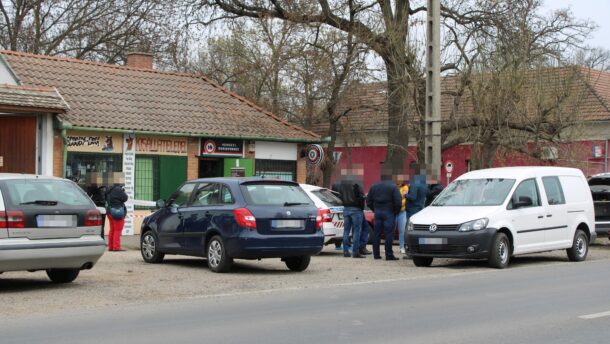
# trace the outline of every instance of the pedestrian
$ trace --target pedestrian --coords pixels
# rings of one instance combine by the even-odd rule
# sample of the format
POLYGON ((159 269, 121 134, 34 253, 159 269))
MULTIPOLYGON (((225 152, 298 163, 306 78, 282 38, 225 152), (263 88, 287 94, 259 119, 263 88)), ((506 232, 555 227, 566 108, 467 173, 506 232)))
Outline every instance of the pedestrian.
POLYGON ((431 179, 428 188, 425 204, 426 207, 430 205, 438 195, 442 192, 443 188, 442 184, 438 183, 435 179, 431 179))
POLYGON ((104 237, 105 222, 106 212, 106 198, 105 200, 106 186, 99 186, 96 184, 90 184, 87 188, 87 193, 94 203, 96 207, 100 213, 102 221, 101 229, 101 233, 102 240, 104 237))
POLYGON ((344 207, 343 214, 344 223, 343 242, 343 257, 364 258, 360 253, 360 239, 363 221, 364 195, 360 186, 355 178, 347 177, 332 186, 332 190, 337 193, 342 202, 344 207), (349 245, 350 231, 352 236, 352 253, 349 252, 349 245))
POLYGON ((406 210, 407 218, 410 218, 418 212, 424 208, 427 195, 427 188, 425 176, 420 174, 415 176, 410 184, 409 190, 406 196, 406 210))
POLYGON ((407 222, 406 207, 406 194, 408 193, 409 187, 406 180, 406 176, 399 176, 397 179, 397 184, 401 197, 401 208, 399 213, 396 217, 396 226, 398 231, 399 237, 399 245, 401 254, 405 254, 405 231, 407 222))
POLYGON ((385 235, 385 256, 386 260, 399 260, 394 256, 392 248, 394 236, 395 220, 400 211, 402 202, 400 192, 398 188, 392 180, 390 176, 382 175, 381 181, 374 184, 369 191, 366 199, 366 203, 375 215, 374 223, 373 254, 375 259, 381 259, 380 248, 381 232, 384 231, 385 235))
POLYGON ((108 251, 124 251, 121 247, 121 235, 124 225, 127 211, 126 208, 125 203, 129 198, 121 184, 115 184, 106 191, 107 212, 106 210, 110 228, 108 238, 108 251))

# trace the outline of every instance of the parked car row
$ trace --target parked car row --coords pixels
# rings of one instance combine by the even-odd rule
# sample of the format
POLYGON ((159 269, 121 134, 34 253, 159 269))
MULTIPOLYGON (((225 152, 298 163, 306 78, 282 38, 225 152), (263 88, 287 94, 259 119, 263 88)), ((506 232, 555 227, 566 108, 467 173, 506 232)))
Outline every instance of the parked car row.
MULTIPOLYGON (((426 208, 409 219, 406 232, 408 251, 416 266, 429 266, 435 257, 470 259, 487 259, 493 268, 506 268, 513 255, 564 249, 571 261, 586 260, 590 243, 598 236, 608 236, 610 229, 610 174, 595 175, 587 181, 580 170, 554 167, 521 167, 492 169, 469 172, 456 179, 426 208)), ((342 241, 344 228, 343 207, 339 198, 327 188, 272 179, 252 178, 214 178, 186 181, 166 200, 157 202, 158 210, 143 220, 141 235, 141 255, 147 263, 161 263, 166 255, 176 254, 205 257, 211 272, 229 272, 234 259, 280 258, 292 271, 305 271, 312 257, 322 250, 323 245, 342 241)), ((101 230, 101 215, 91 200, 74 182, 59 178, 14 174, 0 174, 0 272, 20 270, 45 270, 52 281, 60 283, 72 282, 82 269, 91 269, 104 253, 105 243, 99 234, 101 230)), ((368 232, 372 232, 373 212, 365 211, 368 232)))

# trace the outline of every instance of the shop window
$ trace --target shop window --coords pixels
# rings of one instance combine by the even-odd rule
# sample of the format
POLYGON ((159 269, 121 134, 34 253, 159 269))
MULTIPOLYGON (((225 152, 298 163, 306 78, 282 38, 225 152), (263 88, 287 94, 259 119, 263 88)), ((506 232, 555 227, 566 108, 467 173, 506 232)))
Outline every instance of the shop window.
POLYGON ((290 181, 294 181, 296 176, 296 161, 281 160, 255 159, 255 175, 259 176, 290 181))
POLYGON ((73 180, 81 185, 85 185, 87 173, 95 172, 101 173, 116 172, 122 172, 122 154, 106 154, 84 153, 68 152, 66 164, 66 178, 73 180))

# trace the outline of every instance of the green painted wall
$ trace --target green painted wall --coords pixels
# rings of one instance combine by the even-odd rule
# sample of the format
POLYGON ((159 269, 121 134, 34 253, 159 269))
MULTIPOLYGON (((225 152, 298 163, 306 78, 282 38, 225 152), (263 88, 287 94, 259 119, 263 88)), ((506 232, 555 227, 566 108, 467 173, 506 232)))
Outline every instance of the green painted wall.
POLYGON ((239 167, 244 168, 245 170, 245 177, 249 177, 254 175, 254 159, 242 159, 224 158, 224 176, 231 177, 231 168, 237 167, 237 161, 239 161, 239 167))
POLYGON ((167 199, 187 178, 187 157, 183 156, 159 156, 159 195, 161 199, 167 199))

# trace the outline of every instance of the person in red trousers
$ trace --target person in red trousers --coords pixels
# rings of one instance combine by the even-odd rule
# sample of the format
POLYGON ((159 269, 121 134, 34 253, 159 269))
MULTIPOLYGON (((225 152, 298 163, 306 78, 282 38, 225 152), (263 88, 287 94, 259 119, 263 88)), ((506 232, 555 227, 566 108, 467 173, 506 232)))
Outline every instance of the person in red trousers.
POLYGON ((108 207, 107 210, 107 216, 109 221, 108 250, 111 251, 125 251, 121 249, 121 234, 125 223, 126 209, 125 202, 129 199, 122 185, 118 184, 115 184, 106 191, 106 199, 108 207))

